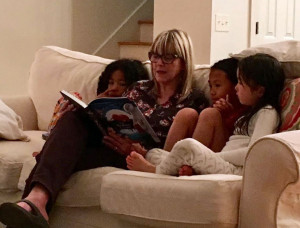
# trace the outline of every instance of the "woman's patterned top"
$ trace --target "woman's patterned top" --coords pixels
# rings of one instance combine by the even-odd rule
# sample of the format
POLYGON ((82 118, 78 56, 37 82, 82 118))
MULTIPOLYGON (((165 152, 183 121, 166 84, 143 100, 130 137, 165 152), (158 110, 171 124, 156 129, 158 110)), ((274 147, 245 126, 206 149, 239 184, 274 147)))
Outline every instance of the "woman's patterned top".
POLYGON ((178 93, 174 94, 168 101, 163 104, 157 104, 157 96, 154 91, 154 81, 144 80, 136 83, 128 90, 125 96, 134 101, 142 112, 157 135, 162 142, 157 145, 152 145, 155 147, 163 148, 168 132, 176 114, 180 109, 187 107, 193 108, 199 112, 200 112, 209 105, 208 101, 202 92, 198 91, 192 91, 186 98, 179 102, 180 94, 178 93))

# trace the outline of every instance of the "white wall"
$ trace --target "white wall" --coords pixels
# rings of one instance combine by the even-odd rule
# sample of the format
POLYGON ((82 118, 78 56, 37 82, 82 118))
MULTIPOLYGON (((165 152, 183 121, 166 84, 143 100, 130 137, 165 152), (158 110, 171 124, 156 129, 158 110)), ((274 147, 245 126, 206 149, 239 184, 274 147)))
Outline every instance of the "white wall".
POLYGON ((249 11, 249 0, 168 0, 155 0, 154 5, 154 35, 156 35, 162 31, 174 28, 178 28, 187 31, 192 39, 195 51, 195 61, 199 64, 210 64, 217 60, 228 57, 228 53, 236 52, 248 47, 249 11), (230 20, 229 32, 215 32, 215 15, 216 13, 228 15, 230 20))
POLYGON ((154 0, 154 37, 156 37, 160 32, 174 28, 181 29, 187 32, 190 36, 192 40, 194 48, 195 53, 195 57, 196 63, 208 63, 210 60, 210 49, 211 41, 210 37, 211 31, 211 12, 212 4, 211 0, 154 0))
MULTIPOLYGON (((27 94, 27 85, 30 67, 33 60, 35 52, 42 46, 47 45, 54 45, 90 54, 93 54, 102 43, 131 13, 143 0, 54 0, 1 0, 0 27, 0 96, 13 95, 20 95, 27 94)), ((123 28, 119 37, 125 34, 130 38, 129 34, 138 36, 138 29, 137 20, 142 19, 152 19, 153 15, 153 0, 146 0, 145 8, 137 13, 138 16, 133 17, 135 22, 130 21, 129 25, 125 28, 123 28), (136 27, 132 29, 134 22, 136 27)), ((107 58, 116 58, 119 50, 115 40, 107 44, 104 48, 97 52, 97 54, 107 58)))
POLYGON ((27 94, 27 83, 30 66, 34 56, 35 51, 40 47, 44 45, 56 45, 68 48, 71 48, 71 0, 28 0, 24 1, 14 0, 1 0, 0 27, 0 87, 0 95, 27 94))
POLYGON ((233 53, 237 53, 241 51, 249 46, 249 11, 249 0, 226 0, 226 4, 224 4, 224 0, 213 0, 212 14, 211 45, 211 50, 210 63, 213 63, 218 60, 228 57, 228 54, 233 53), (216 14, 228 16, 229 22, 229 28, 227 32, 220 32, 216 31, 215 26, 215 19, 216 14))

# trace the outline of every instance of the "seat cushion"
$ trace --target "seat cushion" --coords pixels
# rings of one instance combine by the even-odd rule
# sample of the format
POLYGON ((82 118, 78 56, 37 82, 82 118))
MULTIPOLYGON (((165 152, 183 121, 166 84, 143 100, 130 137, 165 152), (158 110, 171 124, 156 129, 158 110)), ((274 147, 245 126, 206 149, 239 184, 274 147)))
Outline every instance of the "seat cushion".
POLYGON ((117 171, 104 176, 102 182, 100 200, 101 208, 106 212, 143 218, 149 218, 161 221, 204 224, 237 224, 238 218, 239 199, 241 191, 242 177, 234 175, 223 175, 219 174, 178 177, 133 171, 117 171))
POLYGON ((123 169, 112 167, 102 167, 100 168, 90 169, 74 173, 62 188, 56 202, 56 206, 69 207, 90 207, 95 206, 100 207, 100 194, 103 176, 109 173, 122 170, 123 169))
POLYGON ((29 142, 21 141, 13 141, 1 140, 0 143, 0 191, 18 191, 18 184, 24 161, 25 163, 28 159, 32 159, 32 153, 35 151, 40 151, 45 141, 42 139, 42 135, 43 131, 25 131, 24 133, 29 136, 31 140, 29 142))

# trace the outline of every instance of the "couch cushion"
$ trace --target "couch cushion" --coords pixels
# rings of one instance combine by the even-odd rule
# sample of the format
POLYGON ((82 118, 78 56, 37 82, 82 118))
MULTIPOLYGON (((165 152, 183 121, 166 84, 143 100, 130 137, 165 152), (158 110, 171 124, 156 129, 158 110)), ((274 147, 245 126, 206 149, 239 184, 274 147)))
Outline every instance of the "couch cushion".
POLYGON ((233 54, 230 56, 237 58, 243 58, 247 56, 256 54, 257 53, 265 53, 270 55, 278 59, 282 64, 285 74, 287 78, 295 78, 299 77, 300 73, 300 41, 292 40, 287 40, 285 41, 265 44, 252 47, 248 48, 237 54, 233 54))
POLYGON ((37 51, 35 58, 31 66, 28 88, 31 97, 35 106, 38 116, 38 127, 42 130, 46 130, 52 115, 54 107, 57 101, 61 96, 59 92, 61 90, 74 91, 79 92, 82 96, 84 101, 88 102, 92 100, 96 97, 96 89, 99 76, 104 69, 112 60, 90 55, 61 48, 52 46, 46 46, 48 47, 43 47, 37 51))
MULTIPOLYGON (((102 181, 103 176, 111 172, 123 170, 118 168, 112 167, 102 167, 100 168, 91 169, 74 173, 65 184, 62 188, 56 202, 56 206, 71 207, 85 207, 100 206, 100 193, 102 181)), ((20 177, 19 179, 18 188, 23 191, 25 186, 25 182, 29 175, 32 169, 36 163, 36 161, 32 156, 24 162, 20 177)))
POLYGON ((43 132, 41 131, 25 131, 25 134, 29 136, 32 139, 28 142, 20 141, 13 141, 1 140, 0 143, 1 148, 0 153, 0 191, 14 191, 18 190, 18 184, 20 175, 23 165, 23 163, 29 159, 32 159, 32 152, 36 151, 40 151, 45 141, 43 140, 41 136, 43 132))
POLYGON ((91 169, 74 173, 62 188, 56 202, 56 206, 75 207, 83 207, 100 206, 100 193, 102 182, 103 176, 109 173, 122 170, 118 168, 112 167, 103 167, 99 168, 91 169))
POLYGON ((280 128, 280 132, 290 130, 299 130, 300 128, 300 78, 298 78, 291 81, 286 84, 284 89, 283 89, 280 102, 282 111, 281 113, 282 123, 280 128))
POLYGON ((193 78, 193 83, 192 81, 193 88, 196 88, 202 90, 207 98, 210 98, 210 93, 209 82, 208 84, 210 69, 210 65, 195 65, 195 68, 193 78))
POLYGON ((21 117, 19 116, 9 107, 1 100, 0 101, 0 138, 4 139, 13 140, 19 140, 28 141, 30 140, 28 136, 23 132, 23 123, 21 117))
POLYGON ((187 177, 179 177, 132 171, 118 171, 103 176, 100 199, 101 207, 105 212, 111 213, 158 220, 188 223, 207 224, 221 223, 232 224, 237 224, 240 193, 241 191, 242 177, 234 175, 199 175, 187 177))

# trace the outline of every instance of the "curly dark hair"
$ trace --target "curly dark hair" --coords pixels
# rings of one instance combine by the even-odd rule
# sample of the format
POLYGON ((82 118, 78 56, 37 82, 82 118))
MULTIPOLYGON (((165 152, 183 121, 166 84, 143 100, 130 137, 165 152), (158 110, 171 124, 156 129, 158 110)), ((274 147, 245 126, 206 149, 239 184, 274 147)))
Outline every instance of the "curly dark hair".
MULTIPOLYGON (((280 103, 280 95, 282 90, 284 86, 285 75, 280 62, 275 58, 267 54, 260 53, 246 57, 239 62, 238 69, 238 78, 240 79, 252 89, 256 89, 259 85, 260 86, 264 87, 264 94, 256 105, 250 109, 247 113, 236 122, 236 127, 240 128, 240 133, 244 134, 248 134, 248 128, 249 122, 252 116, 265 106, 268 105, 272 106, 277 112, 280 117, 280 110, 281 112, 280 103)), ((280 122, 278 126, 280 126, 280 122)))
POLYGON ((238 81, 237 78, 237 74, 238 60, 234 58, 225 58, 227 59, 223 59, 213 64, 210 69, 213 70, 220 70, 224 71, 227 75, 227 77, 232 83, 232 84, 236 85, 238 81))
POLYGON ((107 65, 105 69, 99 77, 97 89, 97 95, 107 90, 110 78, 113 73, 118 70, 122 71, 124 74, 126 84, 129 86, 133 83, 140 80, 147 80, 149 79, 149 75, 147 70, 143 65, 141 61, 132 59, 121 59, 113 62, 107 65))

